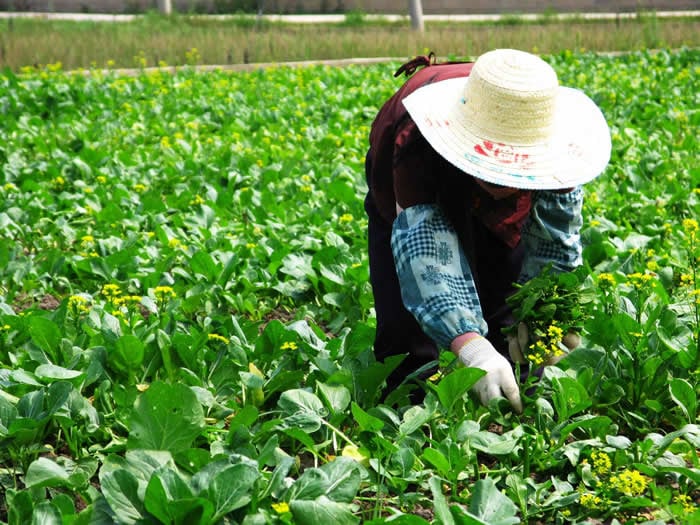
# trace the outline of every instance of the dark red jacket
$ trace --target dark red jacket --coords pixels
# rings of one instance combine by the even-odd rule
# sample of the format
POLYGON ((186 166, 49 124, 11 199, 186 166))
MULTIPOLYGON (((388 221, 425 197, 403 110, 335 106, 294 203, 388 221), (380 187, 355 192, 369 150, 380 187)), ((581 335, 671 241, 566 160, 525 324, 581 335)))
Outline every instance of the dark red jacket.
POLYGON ((403 208, 418 204, 439 203, 459 233, 470 220, 479 220, 502 241, 512 248, 519 242, 521 229, 529 213, 531 205, 531 192, 494 186, 480 181, 456 168, 443 159, 424 139, 402 103, 402 99, 417 89, 433 82, 470 75, 473 63, 432 64, 428 57, 420 57, 404 66, 408 75, 413 72, 416 63, 426 66, 413 74, 381 108, 373 123, 370 134, 370 146, 367 178, 371 196, 381 216, 390 224, 396 216, 396 202, 403 208))

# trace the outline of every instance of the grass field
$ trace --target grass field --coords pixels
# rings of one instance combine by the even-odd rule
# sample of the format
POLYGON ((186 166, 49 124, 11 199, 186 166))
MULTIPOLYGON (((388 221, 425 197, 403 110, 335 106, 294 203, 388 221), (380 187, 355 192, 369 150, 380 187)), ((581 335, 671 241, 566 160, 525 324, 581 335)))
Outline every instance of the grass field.
POLYGON ((533 23, 513 15, 497 23, 429 23, 424 33, 411 32, 409 21, 391 23, 369 22, 360 14, 348 15, 342 24, 294 25, 268 22, 257 26, 254 18, 242 17, 221 21, 185 16, 166 17, 150 14, 131 22, 119 23, 54 21, 17 19, 0 21, 0 67, 8 67, 15 71, 23 67, 61 63, 64 69, 99 67, 124 68, 138 66, 201 64, 230 64, 334 59, 350 57, 407 57, 433 50, 439 56, 472 57, 495 47, 512 47, 542 53, 556 53, 566 49, 597 51, 625 51, 664 48, 697 47, 700 43, 700 18, 662 19, 650 14, 617 21, 592 21, 574 20, 566 22, 545 15, 533 23))

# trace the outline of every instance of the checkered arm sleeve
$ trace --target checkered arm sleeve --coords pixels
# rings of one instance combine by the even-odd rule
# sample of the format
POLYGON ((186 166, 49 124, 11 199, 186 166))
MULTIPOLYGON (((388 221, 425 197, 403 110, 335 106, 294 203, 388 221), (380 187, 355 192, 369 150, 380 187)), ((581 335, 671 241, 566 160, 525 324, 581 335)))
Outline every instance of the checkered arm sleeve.
POLYGON ((547 264, 552 263, 553 270, 561 272, 570 271, 582 264, 582 245, 580 235, 582 223, 583 190, 580 186, 567 193, 559 193, 551 191, 540 191, 533 194, 532 209, 522 231, 522 240, 525 252, 524 260, 518 282, 523 283, 535 277, 547 264))
POLYGON ((434 204, 419 204, 406 209, 399 214, 393 225, 391 245, 405 307, 415 317, 426 334, 442 348, 447 348, 456 336, 469 332, 476 332, 486 336, 488 326, 484 320, 472 273, 455 231, 439 207, 434 204))

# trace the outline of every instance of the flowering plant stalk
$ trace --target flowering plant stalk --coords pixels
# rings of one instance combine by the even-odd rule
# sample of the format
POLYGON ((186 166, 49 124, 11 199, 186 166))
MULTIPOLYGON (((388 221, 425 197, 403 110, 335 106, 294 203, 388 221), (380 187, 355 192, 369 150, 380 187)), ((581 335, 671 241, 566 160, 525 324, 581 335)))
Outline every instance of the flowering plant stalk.
POLYGON ((514 323, 503 330, 504 334, 517 336, 520 324, 524 324, 527 328, 530 344, 524 356, 534 365, 541 366, 551 359, 560 357, 567 350, 563 343, 564 336, 569 333, 580 333, 587 315, 586 305, 592 302, 594 298, 593 290, 584 285, 586 274, 582 268, 569 272, 556 273, 549 265, 538 276, 523 284, 516 284, 517 290, 507 299, 507 303, 513 310, 514 323))

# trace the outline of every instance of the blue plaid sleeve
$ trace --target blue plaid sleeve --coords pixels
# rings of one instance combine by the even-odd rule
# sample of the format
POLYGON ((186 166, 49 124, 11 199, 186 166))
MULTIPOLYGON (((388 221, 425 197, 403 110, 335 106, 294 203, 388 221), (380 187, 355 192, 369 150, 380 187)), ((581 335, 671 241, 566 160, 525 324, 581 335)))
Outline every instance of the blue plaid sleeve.
POLYGON ((522 231, 522 238, 525 254, 523 264, 518 281, 524 283, 538 275, 547 264, 552 263, 553 270, 560 272, 571 271, 582 264, 582 245, 580 235, 582 223, 583 190, 580 186, 567 193, 559 193, 551 191, 540 191, 533 194, 534 198, 531 211, 522 231))
POLYGON ((442 348, 447 348, 454 338, 462 333, 475 332, 486 335, 488 326, 484 320, 472 273, 455 231, 438 206, 434 204, 421 204, 405 209, 394 221, 391 240, 391 246, 401 289, 403 302, 408 311, 412 313, 426 334, 442 348))

